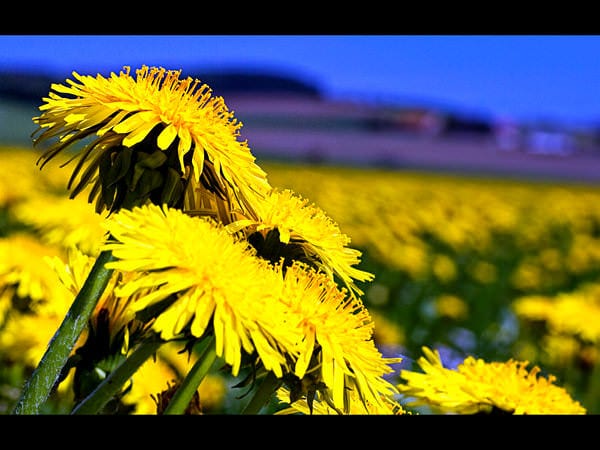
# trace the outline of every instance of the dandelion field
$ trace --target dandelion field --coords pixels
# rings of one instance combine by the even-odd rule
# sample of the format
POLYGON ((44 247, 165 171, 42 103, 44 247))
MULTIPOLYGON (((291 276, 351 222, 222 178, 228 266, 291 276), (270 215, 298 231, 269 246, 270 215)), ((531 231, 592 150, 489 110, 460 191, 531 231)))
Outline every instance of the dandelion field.
MULTIPOLYGON (((445 365, 451 365, 471 354, 489 361, 525 360, 556 376, 559 383, 591 413, 600 413, 599 341, 600 305, 600 186, 488 179, 438 174, 264 162, 271 184, 296 190, 328 212, 363 253, 361 268, 375 274, 373 282, 363 284, 364 300, 375 321, 375 338, 382 350, 403 355, 402 367, 413 367, 424 346, 441 349, 445 365)), ((65 172, 57 167, 41 171, 35 165, 36 154, 28 149, 6 148, 2 150, 0 241, 3 295, 18 286, 21 298, 35 299, 56 282, 43 257, 64 255, 70 244, 77 243, 90 253, 102 232, 92 206, 82 198, 68 199, 65 172)), ((0 334, 2 362, 0 376, 2 413, 8 413, 14 405, 16 394, 57 326, 62 311, 49 311, 15 320, 16 332, 5 306, 3 330, 0 334)), ((214 398, 204 407, 216 413, 238 412, 217 373, 202 385, 214 398)), ((66 413, 67 400, 56 394, 46 407, 45 413, 66 413)), ((146 400, 139 403, 138 413, 149 413, 155 405, 148 392, 146 400)), ((165 381, 169 368, 155 368, 156 376, 165 381)))
POLYGON ((257 160, 239 134, 240 125, 222 101, 196 79, 179 80, 180 72, 143 66, 132 78, 129 68, 109 78, 74 75, 78 82, 55 86, 34 121, 40 126, 32 148, 3 147, 0 169, 0 414, 591 414, 600 413, 600 186, 503 179, 358 167, 339 167, 257 160))

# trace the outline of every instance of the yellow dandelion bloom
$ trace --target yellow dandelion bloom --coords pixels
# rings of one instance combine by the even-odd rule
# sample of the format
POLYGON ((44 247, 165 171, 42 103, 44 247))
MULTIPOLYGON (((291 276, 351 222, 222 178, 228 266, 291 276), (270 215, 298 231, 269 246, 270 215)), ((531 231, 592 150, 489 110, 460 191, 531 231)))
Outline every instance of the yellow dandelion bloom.
POLYGON ((267 262, 257 257, 245 241, 236 241, 219 223, 204 217, 192 217, 176 209, 149 204, 132 210, 121 210, 105 223, 115 241, 106 243, 104 249, 112 251, 117 260, 106 265, 120 271, 137 273, 134 279, 116 289, 116 295, 127 297, 147 289, 152 289, 150 293, 140 294, 132 306, 138 311, 169 298, 173 302, 155 320, 153 327, 166 341, 187 332, 196 337, 202 336, 208 328, 213 328, 215 337, 216 354, 232 366, 232 374, 237 375, 240 368, 243 350, 251 355, 256 349, 265 368, 274 372, 278 377, 282 376, 286 353, 283 349, 290 348, 298 338, 297 333, 282 322, 283 303, 276 301, 282 286, 279 274, 272 270, 267 262), (268 331, 275 329, 277 333, 276 338, 268 331))
POLYGON ((255 163, 255 159, 246 142, 239 139, 241 124, 225 104, 223 98, 213 96, 210 87, 191 77, 180 79, 181 71, 143 65, 132 77, 127 66, 118 74, 112 73, 108 79, 99 74, 95 77, 73 73, 74 80, 67 79, 65 84, 52 84, 51 91, 40 107, 41 114, 33 119, 39 126, 33 142, 37 145, 47 140, 52 143, 39 159, 45 164, 59 153, 79 142, 86 144, 72 157, 79 159, 69 182, 69 187, 80 177, 71 195, 75 196, 89 183, 94 182, 90 199, 97 198, 97 209, 119 209, 122 204, 141 204, 148 198, 155 203, 179 204, 189 177, 224 195, 229 189, 245 205, 251 208, 255 197, 270 189, 265 174, 255 163))
MULTIPOLYGON (((131 275, 114 272, 109 280, 96 305, 80 338, 79 345, 74 349, 78 357, 75 363, 73 387, 76 402, 82 400, 124 360, 129 352, 148 336, 151 323, 139 320, 131 306, 134 298, 117 298, 114 290, 122 283, 127 283, 131 275)), ((75 247, 69 250, 68 261, 64 263, 59 257, 47 258, 48 263, 52 266, 61 282, 72 294, 72 299, 78 294, 87 278, 96 260, 94 257, 85 254, 75 247)))
POLYGON ((43 241, 67 249, 75 246, 87 254, 96 255, 100 246, 105 239, 106 231, 101 225, 104 218, 95 212, 88 202, 79 198, 71 199, 61 196, 40 194, 32 196, 16 205, 12 209, 12 213, 17 220, 32 227, 38 231, 43 241))
POLYGON ((512 307, 518 316, 526 320, 544 321, 551 333, 575 336, 587 342, 594 343, 600 342, 600 290, 596 284, 590 284, 572 292, 564 292, 552 297, 536 296, 523 296, 514 301, 512 307))
MULTIPOLYGON (((51 257, 44 252, 40 254, 32 253, 26 257, 36 263, 30 266, 30 270, 37 269, 30 275, 26 275, 26 271, 14 272, 19 275, 20 282, 29 287, 19 294, 38 298, 38 291, 40 301, 30 305, 31 309, 26 312, 22 312, 18 309, 12 309, 5 319, 0 334, 0 353, 12 360, 20 362, 30 367, 35 367, 38 363, 46 350, 48 343, 62 322, 72 303, 74 296, 70 290, 62 284, 54 269, 54 260, 61 260, 56 254, 51 257)), ((30 238, 21 236, 22 242, 29 244, 25 247, 15 247, 16 262, 25 256, 20 255, 19 250, 32 250, 44 248, 39 244, 27 240, 30 238)), ((10 289, 1 289, 3 300, 8 293, 11 299, 15 293, 10 289)), ((15 245, 20 241, 11 241, 15 245)), ((78 342, 84 341, 82 336, 78 342)))
MULTIPOLYGON (((92 330, 97 326, 101 315, 107 321, 105 325, 109 327, 109 335, 111 342, 117 334, 121 334, 127 328, 121 352, 125 354, 128 350, 129 327, 135 329, 143 328, 143 324, 135 319, 135 311, 131 308, 132 298, 119 298, 115 296, 115 289, 121 284, 126 284, 129 280, 128 274, 113 273, 105 289, 99 299, 91 316, 90 323, 92 330)), ((95 262, 95 258, 84 253, 73 247, 69 252, 67 264, 57 257, 47 258, 47 262, 53 267, 63 285, 72 292, 73 296, 78 294, 86 280, 91 269, 95 262)))
MULTIPOLYGON (((60 301, 63 311, 61 315, 58 311, 58 305, 55 304, 56 312, 40 312, 33 314, 14 314, 9 316, 0 333, 0 351, 4 357, 16 362, 22 363, 29 367, 36 367, 46 350, 48 343, 60 325, 71 303, 60 301)), ((82 342, 83 338, 78 341, 82 342)))
MULTIPOLYGON (((310 263, 331 277, 338 276, 348 288, 352 294, 364 294, 353 281, 370 281, 374 278, 373 274, 361 270, 355 267, 360 261, 361 252, 355 249, 349 248, 350 238, 346 234, 342 233, 337 223, 315 204, 309 204, 308 200, 288 189, 281 190, 273 189, 266 199, 257 203, 256 210, 259 220, 243 219, 226 226, 230 231, 235 232, 245 228, 249 234, 253 232, 266 233, 271 230, 278 230, 280 243, 294 245, 301 248, 303 260, 310 263)), ((275 262, 279 259, 279 252, 274 256, 275 262)))
POLYGON ((0 157, 2 157, 2 163, 0 166, 0 206, 4 207, 8 207, 30 196, 32 192, 36 192, 40 185, 39 180, 36 179, 36 175, 31 168, 35 166, 36 154, 29 150, 16 149, 12 148, 0 149, 0 157))
MULTIPOLYGON (((290 406, 280 410, 275 413, 277 415, 302 414, 307 415, 336 415, 340 413, 325 401, 317 397, 310 408, 305 398, 290 403, 290 391, 287 387, 282 387, 277 390, 276 395, 279 401, 284 404, 290 404, 290 406)), ((356 391, 351 391, 349 397, 350 398, 348 415, 399 415, 408 414, 399 403, 391 397, 382 398, 382 403, 378 405, 366 404, 362 402, 356 391)))
POLYGON ((285 272, 283 294, 281 301, 286 304, 303 335, 302 341, 298 341, 299 355, 294 368, 294 374, 301 380, 306 376, 315 377, 314 371, 318 370, 320 374, 319 379, 326 385, 334 405, 342 411, 347 411, 347 407, 349 391, 356 390, 363 400, 376 408, 385 407, 382 397, 393 395, 397 389, 382 377, 394 371, 388 364, 399 362, 401 358, 384 358, 375 345, 373 339, 373 330, 374 324, 368 312, 360 300, 347 295, 346 290, 340 290, 335 282, 325 275, 300 262, 294 262, 285 272), (318 362, 314 365, 315 354, 318 362))
POLYGON ((373 337, 376 344, 384 346, 397 346, 405 343, 406 338, 404 329, 397 323, 388 317, 385 313, 371 310, 370 312, 374 325, 374 332, 373 337))
POLYGON ((435 300, 435 308, 439 316, 458 320, 466 318, 468 315, 468 304, 460 298, 454 295, 448 294, 438 296, 435 300))
POLYGON ((454 280, 457 276, 458 271, 454 260, 447 255, 443 254, 436 254, 433 259, 431 268, 433 273, 437 279, 444 283, 447 283, 454 280))
POLYGON ((424 356, 418 359, 418 363, 424 373, 401 370, 400 377, 405 381, 397 386, 399 391, 409 397, 415 398, 412 405, 427 404, 443 412, 466 414, 497 411, 512 414, 585 414, 586 410, 579 402, 572 399, 566 390, 554 384, 556 377, 550 374, 547 378, 540 375, 540 368, 536 366, 527 371, 528 361, 489 362, 469 356, 454 371, 443 367, 439 352, 423 347, 424 356))
POLYGON ((496 281, 497 277, 497 268, 492 264, 486 261, 479 261, 470 268, 470 275, 477 281, 483 284, 490 284, 496 281))
POLYGON ((31 301, 29 306, 35 310, 42 304, 47 304, 51 309, 54 302, 59 302, 67 293, 52 269, 45 261, 45 257, 62 256, 63 252, 59 247, 42 243, 36 236, 23 233, 15 233, 0 239, 0 289, 7 288, 18 298, 31 301))

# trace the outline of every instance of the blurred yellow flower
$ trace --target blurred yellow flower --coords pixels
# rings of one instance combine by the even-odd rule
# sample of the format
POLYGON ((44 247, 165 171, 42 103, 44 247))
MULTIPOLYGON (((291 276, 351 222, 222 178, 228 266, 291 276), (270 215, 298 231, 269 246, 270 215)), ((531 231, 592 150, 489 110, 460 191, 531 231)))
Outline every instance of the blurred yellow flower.
POLYGON ((69 294, 60 283, 57 276, 45 260, 46 257, 62 256, 65 252, 56 245, 45 244, 32 234, 20 233, 14 233, 8 236, 0 238, 0 289, 7 289, 13 292, 14 296, 28 303, 29 307, 35 311, 41 304, 46 304, 45 308, 52 308, 54 303, 61 304, 62 299, 69 294))
POLYGON ((470 273, 473 278, 477 281, 483 284, 489 284, 494 282, 497 278, 497 271, 496 267, 492 264, 486 261, 477 261, 470 269, 470 273))
POLYGON ((517 299, 513 302, 512 307, 516 314, 523 319, 528 320, 542 321, 546 323, 550 333, 575 336, 586 342, 595 343, 600 342, 600 290, 597 284, 588 284, 579 287, 576 291, 559 293, 553 297, 535 296, 524 296, 517 299))
POLYGON ((540 375, 540 368, 536 366, 529 371, 525 368, 530 364, 526 361, 489 362, 469 356, 454 370, 444 368, 438 351, 423 347, 424 356, 418 359, 418 363, 424 373, 402 370, 400 376, 403 381, 398 387, 399 391, 411 399, 411 405, 429 405, 443 412, 464 414, 501 412, 511 414, 586 414, 586 409, 577 401, 572 398, 566 390, 554 384, 556 377, 550 374, 547 378, 540 375))
POLYGON ((455 279, 457 275, 457 270, 455 262, 448 256, 444 254, 435 254, 432 263, 432 271, 436 278, 438 278, 442 283, 447 283, 455 279))
POLYGON ((67 249, 75 247, 87 254, 96 256, 106 236, 106 231, 101 225, 104 217, 96 213, 89 203, 81 198, 69 199, 62 195, 38 194, 31 196, 13 207, 12 213, 16 219, 36 229, 40 234, 40 238, 45 242, 67 249))
POLYGON ((439 316, 458 320, 465 319, 468 315, 468 306, 465 301, 454 295, 447 294, 438 296, 435 300, 435 307, 439 316))

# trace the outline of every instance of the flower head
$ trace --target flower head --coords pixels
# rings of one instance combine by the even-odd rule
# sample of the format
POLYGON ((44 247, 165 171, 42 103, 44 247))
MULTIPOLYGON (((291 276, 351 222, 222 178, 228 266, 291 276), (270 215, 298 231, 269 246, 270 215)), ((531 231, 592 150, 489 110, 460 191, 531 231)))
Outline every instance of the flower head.
POLYGON ((361 252, 355 249, 349 248, 350 238, 340 230, 338 224, 317 206, 288 189, 282 190, 273 189, 266 198, 256 204, 257 219, 242 219, 227 226, 233 232, 245 229, 251 241, 258 247, 259 255, 278 263, 279 258, 286 255, 286 250, 290 255, 284 263, 289 264, 293 260, 303 261, 317 268, 331 277, 338 276, 352 294, 364 294, 356 285, 354 281, 372 281, 373 275, 355 267, 360 261, 361 252), (273 232, 276 232, 278 243, 271 243, 273 232), (286 245, 287 249, 280 249, 279 243, 286 245))
POLYGON ((512 305, 513 309, 520 318, 525 320, 545 322, 547 329, 552 333, 574 336, 585 342, 596 344, 600 342, 600 284, 585 284, 575 291, 560 293, 553 297, 549 297, 538 295, 531 295, 518 298, 512 305))
POLYGON ((269 267, 269 263, 255 256, 254 251, 244 241, 237 241, 218 223, 207 217, 192 217, 179 210, 150 204, 130 210, 122 210, 107 221, 107 228, 116 240, 107 242, 103 249, 112 251, 117 260, 106 266, 134 275, 132 280, 116 289, 116 295, 126 297, 147 290, 136 298, 132 308, 138 311, 159 303, 167 305, 154 322, 153 327, 165 340, 186 336, 201 337, 206 332, 214 332, 216 343, 216 354, 232 366, 232 374, 237 375, 240 369, 243 353, 252 354, 256 351, 267 370, 272 370, 280 377, 287 362, 285 348, 290 348, 298 337, 282 323, 284 305, 276 300, 281 290, 280 276, 269 267), (278 330, 275 338, 269 330, 278 330))
POLYGON ((136 77, 130 76, 130 68, 126 66, 118 75, 112 72, 108 79, 99 74, 95 77, 73 73, 74 80, 67 79, 67 84, 51 84, 53 89, 40 107, 41 115, 33 119, 39 126, 33 142, 37 145, 45 141, 51 141, 50 147, 41 155, 42 166, 61 152, 80 142, 86 145, 76 150, 72 159, 79 159, 69 182, 69 188, 77 182, 70 196, 75 196, 91 183, 90 202, 95 198, 98 213, 105 208, 112 211, 141 204, 148 200, 154 203, 180 206, 189 180, 200 183, 207 189, 224 197, 231 194, 243 205, 251 209, 255 197, 268 189, 265 173, 257 166, 246 142, 238 139, 241 125, 227 107, 221 97, 214 97, 210 88, 195 78, 179 79, 181 71, 144 66, 136 71, 136 77))
POLYGON ((386 408, 383 398, 396 393, 396 388, 382 377, 394 371, 388 364, 399 362, 401 358, 384 358, 375 345, 373 338, 373 322, 368 312, 360 300, 348 295, 346 289, 339 289, 336 283, 324 274, 300 262, 294 262, 285 273, 281 301, 286 304, 289 311, 291 323, 301 330, 302 340, 297 342, 298 355, 293 372, 297 382, 292 384, 291 393, 293 401, 305 396, 310 405, 317 391, 329 399, 334 407, 343 412, 349 412, 349 392, 354 391, 365 404, 369 404, 374 408, 386 408))
MULTIPOLYGON (((55 303, 60 303, 60 299, 69 294, 59 282, 51 267, 45 261, 45 257, 62 256, 63 252, 58 246, 45 244, 36 237, 32 235, 20 232, 15 233, 0 239, 0 290, 6 289, 12 292, 14 299, 18 299, 21 308, 25 306, 33 311, 37 311, 39 307, 52 308, 55 303)), ((3 318, 0 310, 0 320, 3 318)))
POLYGON ((525 368, 530 364, 526 361, 488 362, 468 356, 454 371, 443 367, 439 352, 423 347, 424 356, 417 361, 424 373, 401 370, 400 377, 406 381, 397 388, 406 396, 415 398, 414 405, 426 404, 445 412, 468 414, 483 412, 501 411, 510 414, 585 414, 586 410, 580 403, 572 399, 566 390, 554 384, 556 378, 552 375, 547 377, 539 376, 540 368, 535 367, 529 371, 525 368))
POLYGON ((14 206, 12 210, 14 217, 38 231, 43 242, 67 249, 75 247, 90 255, 97 255, 99 247, 105 239, 106 230, 101 226, 103 217, 95 212, 89 203, 79 198, 69 199, 61 195, 39 194, 26 199, 14 206))

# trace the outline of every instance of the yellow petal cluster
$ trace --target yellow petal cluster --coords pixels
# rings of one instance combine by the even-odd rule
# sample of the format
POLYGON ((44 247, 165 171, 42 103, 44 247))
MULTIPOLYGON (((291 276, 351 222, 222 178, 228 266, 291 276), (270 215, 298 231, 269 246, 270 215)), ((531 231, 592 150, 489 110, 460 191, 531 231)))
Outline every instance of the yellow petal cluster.
POLYGON ((444 368, 438 351, 423 347, 424 356, 418 359, 418 363, 423 372, 417 372, 402 370, 400 376, 404 381, 398 385, 399 391, 410 398, 414 398, 412 405, 428 405, 447 413, 471 414, 481 412, 489 413, 495 410, 511 414, 585 414, 586 410, 579 402, 571 398, 566 390, 554 384, 556 378, 552 375, 545 377, 540 375, 540 368, 536 366, 529 370, 525 369, 530 364, 526 361, 489 362, 469 356, 454 370, 444 368))
MULTIPOLYGON (((47 161, 80 139, 92 139, 79 154, 80 160, 74 175, 84 167, 84 162, 89 156, 91 163, 88 167, 95 169, 105 149, 133 148, 151 135, 156 148, 164 152, 171 148, 176 153, 182 176, 187 176, 190 169, 194 180, 198 183, 206 168, 210 164, 210 181, 218 183, 216 189, 221 192, 231 191, 241 202, 251 207, 255 197, 270 189, 265 174, 257 164, 246 142, 239 139, 241 124, 219 96, 213 96, 209 86, 189 77, 180 80, 181 71, 143 65, 132 77, 130 67, 125 66, 119 74, 113 73, 107 78, 98 73, 96 77, 72 72, 74 80, 67 79, 65 84, 52 84, 52 90, 39 108, 42 114, 33 119, 39 126, 36 144, 49 139, 59 138, 40 158, 47 161)), ((89 178, 85 170, 82 176, 89 178)))
POLYGON ((279 275, 269 269, 267 262, 257 257, 246 243, 237 241, 218 223, 208 218, 192 217, 179 210, 150 204, 131 210, 122 210, 105 224, 116 241, 107 243, 103 249, 112 251, 117 261, 109 263, 107 267, 126 272, 138 272, 139 276, 116 289, 116 296, 127 297, 144 290, 150 290, 136 299, 133 308, 138 311, 173 296, 175 301, 156 318, 153 327, 167 341, 188 330, 195 337, 201 337, 212 324, 216 341, 216 354, 232 366, 232 374, 237 375, 240 368, 243 350, 250 354, 257 350, 266 368, 281 376, 286 361, 278 345, 290 346, 297 336, 287 337, 285 324, 271 322, 283 316, 272 310, 283 307, 276 299, 280 290, 279 275), (266 331, 276 326, 280 332, 276 340, 266 331))
POLYGON ((333 402, 339 410, 347 410, 349 390, 357 390, 364 400, 375 407, 386 408, 382 396, 390 396, 396 393, 396 388, 382 376, 393 372, 389 363, 401 362, 399 358, 383 358, 373 340, 373 330, 374 324, 367 310, 361 301, 345 294, 331 279, 300 262, 296 262, 286 270, 284 281, 284 288, 282 300, 287 306, 288 310, 298 318, 298 326, 302 331, 302 341, 298 342, 299 355, 294 368, 294 374, 301 379, 315 368, 310 366, 311 358, 317 349, 319 354, 319 371, 323 381, 331 391, 333 402))
POLYGON ((306 255, 317 268, 331 277, 338 276, 353 294, 360 296, 364 293, 356 285, 354 281, 370 281, 374 278, 372 274, 354 267, 360 262, 361 251, 348 247, 351 238, 342 232, 337 223, 315 204, 288 189, 281 190, 273 189, 265 199, 257 202, 255 210, 259 220, 247 219, 239 220, 227 226, 233 232, 246 228, 260 232, 277 229, 282 243, 287 244, 291 242, 301 245, 306 255))
POLYGON ((219 223, 206 217, 192 217, 177 209, 148 204, 131 210, 121 210, 106 221, 106 226, 115 240, 106 243, 102 249, 112 251, 117 260, 106 265, 116 270, 134 274, 131 280, 115 289, 116 295, 122 297, 136 296, 132 307, 138 311, 165 300, 173 302, 154 320, 153 328, 165 339, 173 339, 187 332, 198 338, 206 332, 214 332, 216 354, 232 366, 232 373, 235 377, 239 372, 244 354, 257 354, 265 368, 280 378, 291 372, 301 380, 307 373, 316 371, 329 390, 337 409, 347 410, 349 389, 358 391, 363 399, 377 407, 385 407, 382 397, 394 394, 397 390, 382 376, 393 371, 388 364, 398 359, 384 359, 373 342, 373 322, 361 301, 350 296, 325 274, 296 261, 284 270, 283 265, 272 265, 256 255, 254 250, 245 240, 237 240, 219 223), (316 355, 319 367, 310 365, 316 355))

